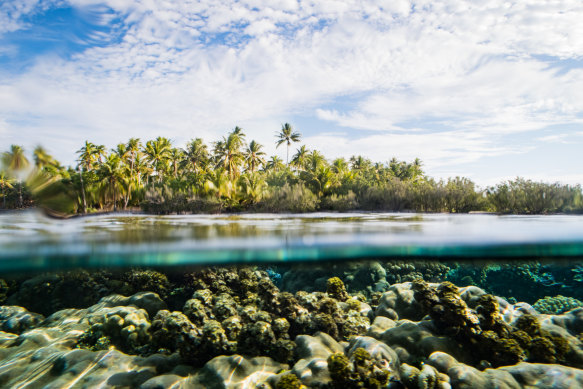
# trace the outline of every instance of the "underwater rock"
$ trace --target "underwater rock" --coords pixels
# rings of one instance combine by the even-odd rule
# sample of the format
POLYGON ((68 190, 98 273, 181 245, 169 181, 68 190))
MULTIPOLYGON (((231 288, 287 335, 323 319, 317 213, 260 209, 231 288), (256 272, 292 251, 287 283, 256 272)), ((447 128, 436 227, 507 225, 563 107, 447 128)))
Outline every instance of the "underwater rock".
POLYGON ((436 368, 428 364, 422 364, 421 369, 404 363, 400 368, 400 374, 401 380, 399 381, 409 389, 449 389, 451 388, 449 376, 439 372, 436 368))
POLYGON ((0 330, 16 334, 19 334, 37 326, 44 320, 43 316, 39 314, 28 312, 25 308, 16 306, 0 306, 0 330))
POLYGON ((309 387, 319 387, 330 383, 335 387, 383 387, 387 384, 389 377, 397 378, 399 361, 396 353, 389 346, 370 337, 353 337, 349 345, 345 347, 325 333, 319 333, 314 336, 303 335, 296 337, 297 353, 300 359, 293 367, 292 372, 299 377, 303 384, 309 387))
POLYGON ((201 355, 206 357, 213 356, 234 354, 237 348, 237 342, 233 341, 230 341, 224 329, 218 321, 212 320, 207 320, 202 328, 202 337, 199 351, 201 355))
POLYGON ((373 322, 369 328, 366 335, 374 338, 379 339, 383 333, 387 330, 396 326, 396 322, 393 320, 383 316, 378 316, 374 318, 373 322))
POLYGON ((138 389, 159 389, 179 387, 182 382, 186 381, 186 378, 175 374, 165 374, 163 375, 157 376, 147 380, 140 385, 138 389))
POLYGON ((267 357, 256 357, 248 359, 239 355, 232 355, 230 356, 222 356, 216 357, 206 363, 203 367, 197 374, 183 382, 184 387, 188 387, 206 389, 231 389, 260 388, 263 383, 276 379, 276 374, 283 370, 287 370, 288 365, 278 363, 267 357))
POLYGON ((396 351, 401 361, 411 364, 415 364, 419 360, 424 358, 436 351, 441 351, 455 356, 459 359, 466 360, 471 359, 471 351, 465 348, 453 339, 438 334, 438 331, 430 320, 423 320, 418 322, 414 322, 409 320, 400 320, 396 322, 396 326, 388 329, 382 333, 379 339, 396 351))
POLYGON ((543 316, 542 324, 544 327, 547 323, 556 325, 565 329, 574 336, 581 336, 583 333, 583 308, 577 308, 561 315, 550 316, 546 317, 543 316))
POLYGON ((159 311, 167 308, 166 303, 160 298, 158 294, 151 292, 140 292, 128 297, 120 295, 112 295, 102 298, 97 305, 102 305, 106 307, 125 306, 134 306, 145 310, 151 318, 159 311))
POLYGON ((331 379, 328 369, 327 358, 334 353, 342 353, 345 348, 341 345, 328 334, 319 332, 313 336, 305 335, 298 335, 295 340, 297 346, 296 353, 299 359, 293 367, 292 372, 301 379, 302 383, 310 387, 320 384, 327 384, 331 379))
MULTIPOLYGON (((302 386, 336 388, 399 388, 399 382, 411 388, 473 387, 472 378, 484 389, 498 380, 508 387, 519 387, 535 381, 540 374, 556 374, 578 385, 579 381, 565 365, 583 368, 583 307, 558 315, 539 314, 527 303, 511 304, 474 286, 459 288, 450 283, 432 284, 419 280, 391 286, 384 294, 354 295, 348 293, 342 278, 326 292, 281 292, 261 270, 210 269, 186 275, 189 285, 174 284, 189 291, 179 311, 169 312, 167 302, 154 292, 141 292, 131 296, 107 295, 88 308, 59 310, 46 318, 19 307, 0 307, 0 330, 9 321, 23 324, 10 326, 17 335, 0 331, 0 360, 15 364, 14 374, 27 375, 27 364, 41 373, 32 386, 53 387, 56 379, 62 387, 95 363, 105 369, 92 368, 80 382, 107 386, 155 388, 175 386, 196 387, 224 387, 297 388, 302 386), (60 356, 70 354, 79 356, 74 361, 60 356), (109 369, 110 359, 121 365, 109 369), (245 372, 251 372, 248 382, 243 377, 245 372), (259 361, 270 367, 264 370, 259 361), (45 362, 39 366, 34 358, 45 362), (124 355, 121 351, 138 355, 124 355)), ((13 375, 0 369, 0 385, 15 383, 13 375)))
POLYGON ((376 316, 384 316, 396 321, 400 318, 412 320, 419 320, 425 315, 418 302, 415 300, 411 282, 406 283, 391 285, 388 291, 383 294, 379 302, 379 304, 375 312, 376 316))
POLYGON ((344 347, 328 334, 320 332, 313 336, 305 335, 300 335, 296 337, 295 342, 297 346, 296 352, 299 359, 308 359, 319 358, 326 359, 330 354, 338 352, 344 352, 344 347))
POLYGON ((365 336, 359 336, 351 339, 346 353, 350 360, 354 362, 358 353, 357 350, 360 349, 364 350, 368 353, 370 357, 369 359, 390 372, 393 377, 398 376, 398 371, 400 363, 397 353, 390 347, 386 344, 374 338, 365 336))
POLYGON ((225 333, 230 341, 236 341, 239 337, 243 328, 243 324, 239 316, 232 316, 222 321, 221 325, 225 331, 225 333))
POLYGON ((477 369, 459 362, 454 358, 446 353, 436 352, 429 357, 426 363, 434 367, 439 371, 449 376, 452 387, 463 389, 487 389, 495 387, 501 389, 511 389, 524 387, 531 388, 553 388, 562 389, 583 387, 583 370, 552 364, 536 364, 524 362, 514 365, 481 371, 477 369))
MULTIPOLYGON (((56 312, 44 321, 36 328, 25 331, 18 336, 0 331, 0 359, 4 365, 0 372, 0 382, 2 387, 12 388, 25 386, 30 387, 63 388, 74 385, 81 387, 137 387, 153 377, 168 373, 187 375, 193 372, 190 367, 180 365, 180 361, 177 355, 166 357, 158 355, 147 358, 126 355, 121 352, 112 349, 96 352, 84 349, 76 349, 78 340, 89 326, 90 319, 106 312, 123 311, 127 313, 124 317, 128 322, 133 320, 128 316, 140 310, 145 318, 146 312, 133 307, 117 307, 111 308, 100 306, 91 310, 87 309, 78 310, 70 309, 56 312)), ((123 331, 118 331, 118 336, 124 337, 123 331)))
POLYGON ((267 272, 259 270, 254 270, 248 267, 209 267, 187 274, 184 278, 186 283, 196 291, 201 290, 207 290, 217 297, 222 293, 226 293, 232 296, 237 302, 245 305, 254 302, 257 294, 260 289, 260 284, 265 282, 274 287, 272 282, 267 272))
POLYGON ((565 266, 552 266, 534 261, 525 263, 501 264, 491 264, 477 270, 471 266, 460 266, 453 270, 447 275, 447 279, 457 284, 468 285, 462 281, 468 277, 470 282, 498 296, 504 296, 532 304, 536 301, 545 297, 558 295, 567 290, 573 293, 572 297, 579 299, 583 298, 580 281, 576 274, 576 270, 565 266))

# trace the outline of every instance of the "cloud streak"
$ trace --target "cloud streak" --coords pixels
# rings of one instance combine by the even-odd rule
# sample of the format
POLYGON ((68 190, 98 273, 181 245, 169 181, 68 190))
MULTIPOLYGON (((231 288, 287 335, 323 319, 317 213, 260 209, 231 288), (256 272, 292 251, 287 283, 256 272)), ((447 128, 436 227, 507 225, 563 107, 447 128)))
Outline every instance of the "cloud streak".
MULTIPOLYGON (((544 137, 540 132, 550 126, 581 124, 583 113, 583 69, 567 61, 580 61, 583 56, 583 4, 576 0, 561 0, 543 3, 534 0, 477 2, 460 0, 424 1, 306 1, 195 1, 175 2, 70 0, 67 4, 82 11, 91 10, 99 25, 116 24, 116 39, 97 29, 91 36, 98 42, 112 42, 87 48, 66 58, 42 54, 26 72, 10 75, 0 67, 0 119, 4 121, 8 143, 59 143, 54 152, 70 163, 71 151, 87 139, 109 145, 136 135, 145 138, 162 135, 181 143, 198 135, 212 142, 236 124, 243 125, 250 137, 266 144, 268 153, 275 152, 273 133, 281 122, 307 116, 313 125, 302 128, 307 142, 332 156, 364 154, 380 160, 421 157, 435 174, 459 170, 480 179, 470 165, 506 155, 518 158, 536 145, 528 139, 544 137), (343 129, 336 136, 326 135, 330 127, 343 129), (512 136, 524 136, 518 145, 512 136)), ((32 27, 25 16, 65 4, 30 1, 4 3, 0 9, 0 34, 32 27)))

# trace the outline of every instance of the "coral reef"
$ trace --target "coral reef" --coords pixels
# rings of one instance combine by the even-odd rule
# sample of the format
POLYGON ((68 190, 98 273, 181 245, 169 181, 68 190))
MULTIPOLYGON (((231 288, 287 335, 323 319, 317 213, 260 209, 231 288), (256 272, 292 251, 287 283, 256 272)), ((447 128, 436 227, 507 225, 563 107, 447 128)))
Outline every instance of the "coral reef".
POLYGON ((559 295, 554 297, 546 296, 542 299, 537 300, 532 306, 539 312, 545 314, 561 314, 576 308, 583 306, 583 301, 570 297, 569 297, 559 295))
POLYGON ((459 285, 475 285, 497 296, 504 296, 513 301, 522 301, 531 304, 548 296, 566 295, 578 299, 583 299, 583 289, 580 284, 583 280, 578 273, 579 266, 569 266, 562 264, 553 264, 531 261, 527 262, 507 264, 487 263, 481 265, 451 264, 452 269, 444 279, 459 285))
MULTIPOLYGON (((31 377, 32 386, 45 387, 67 386, 75 379, 75 385, 87 386, 158 388, 180 387, 227 388, 255 387, 264 389, 343 388, 507 388, 580 387, 583 380, 583 306, 556 314, 542 314, 526 303, 512 304, 475 286, 459 287, 450 282, 432 283, 422 278, 386 286, 384 293, 367 290, 353 291, 345 279, 358 286, 358 271, 349 266, 350 272, 330 274, 320 291, 283 291, 276 287, 268 273, 253 267, 209 268, 175 274, 134 269, 114 275, 103 272, 62 273, 58 275, 41 275, 9 284, 8 301, 24 301, 35 307, 39 305, 33 298, 43 291, 57 300, 43 309, 44 315, 18 306, 0 306, 0 358, 9 369, 0 369, 0 385, 14 388, 22 384, 22 377, 31 377), (79 282, 71 290, 77 294, 82 286, 93 287, 76 305, 90 305, 82 308, 68 307, 73 296, 64 296, 65 284, 79 282), (135 291, 127 296, 115 294, 114 290, 135 291)), ((389 278, 385 264, 373 261, 366 269, 375 271, 375 277, 389 278)))

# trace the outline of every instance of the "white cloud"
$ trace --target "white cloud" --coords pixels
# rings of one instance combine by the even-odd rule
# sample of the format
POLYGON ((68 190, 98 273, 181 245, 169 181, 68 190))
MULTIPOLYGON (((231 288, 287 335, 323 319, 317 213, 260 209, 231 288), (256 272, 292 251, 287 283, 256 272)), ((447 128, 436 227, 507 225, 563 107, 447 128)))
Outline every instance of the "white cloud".
POLYGON ((566 139, 568 136, 568 134, 558 134, 554 135, 550 135, 536 138, 536 140, 542 142, 546 142, 567 143, 566 139))
MULTIPOLYGON (((93 7, 106 3, 124 22, 125 34, 121 42, 102 47, 93 47, 75 55, 71 61, 42 58, 23 75, 0 78, 0 119, 5 120, 7 138, 16 143, 39 141, 48 145, 56 137, 63 142, 58 156, 66 161, 85 138, 101 143, 123 141, 133 135, 145 138, 161 135, 183 142, 197 135, 214 141, 236 124, 243 124, 252 138, 266 144, 268 154, 274 151, 273 132, 296 114, 313 115, 322 121, 345 127, 350 136, 309 135, 305 141, 331 155, 365 154, 376 160, 387 160, 394 155, 408 160, 420 155, 430 169, 437 171, 491 157, 523 152, 527 146, 505 145, 503 135, 533 131, 552 125, 581 122, 583 94, 583 70, 575 69, 559 73, 548 62, 583 58, 583 4, 578 0, 542 2, 535 0, 477 2, 468 0, 370 1, 355 0, 297 1, 184 1, 178 2, 69 0, 77 7, 93 7), (429 121, 440 126, 440 133, 421 126, 429 121), (376 130, 377 134, 356 133, 351 129, 376 130), (340 97, 350 101, 341 106, 335 104, 340 97)), ((20 19, 40 6, 31 0, 18 4, 18 11, 0 13, 0 33, 24 27, 20 19)), ((101 19, 104 24, 114 19, 109 13, 101 19)))

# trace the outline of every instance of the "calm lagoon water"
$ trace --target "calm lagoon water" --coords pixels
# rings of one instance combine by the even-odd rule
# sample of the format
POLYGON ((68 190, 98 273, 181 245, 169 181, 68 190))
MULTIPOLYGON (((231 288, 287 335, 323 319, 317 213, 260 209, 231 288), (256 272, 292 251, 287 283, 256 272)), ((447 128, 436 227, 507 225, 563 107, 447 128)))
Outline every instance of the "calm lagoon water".
POLYGON ((0 388, 173 388, 284 389, 304 387, 313 388, 566 388, 583 388, 583 215, 507 216, 484 214, 343 213, 150 216, 130 214, 105 215, 56 220, 35 211, 0 213, 0 388))
POLYGON ((73 267, 205 265, 246 263, 345 260, 372 258, 496 259, 501 260, 539 258, 575 258, 583 256, 583 216, 558 215, 542 216, 504 216, 480 214, 345 213, 152 216, 144 215, 106 215, 60 220, 50 219, 37 212, 30 212, 0 214, 0 271, 40 270, 73 267))

